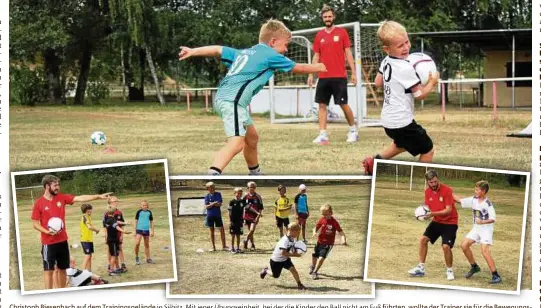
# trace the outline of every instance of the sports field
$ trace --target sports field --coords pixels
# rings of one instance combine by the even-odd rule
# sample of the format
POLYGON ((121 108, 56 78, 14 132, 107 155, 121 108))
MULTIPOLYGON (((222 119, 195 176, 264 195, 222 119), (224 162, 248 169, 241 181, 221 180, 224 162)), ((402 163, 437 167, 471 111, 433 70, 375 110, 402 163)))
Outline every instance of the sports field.
MULTIPOLYGON (((453 268, 456 279, 452 281, 446 281, 445 268, 440 239, 433 245, 429 245, 424 277, 410 277, 407 272, 418 263, 418 242, 428 223, 415 220, 413 212, 416 207, 424 202, 424 190, 422 186, 410 191, 408 183, 400 182, 396 184, 394 178, 376 178, 368 266, 368 278, 373 279, 400 282, 445 285, 445 286, 481 288, 486 289, 515 291, 517 287, 521 242, 525 189, 503 187, 491 188, 487 196, 493 203, 496 209, 497 221, 494 228, 494 243, 490 250, 502 279, 503 283, 492 285, 488 283, 491 276, 485 261, 480 252, 480 246, 475 244, 471 248, 482 271, 469 279, 464 279, 464 274, 468 271, 470 266, 459 245, 471 229, 471 209, 462 209, 458 204, 459 226, 453 254, 453 268)), ((522 281, 525 288, 530 289, 531 273, 531 243, 525 247, 522 281)), ((473 196, 473 185, 471 181, 448 181, 454 192, 461 197, 473 196)), ((442 183, 446 183, 445 179, 441 178, 442 183)), ((528 229, 525 237, 529 237, 528 229)), ((396 289, 404 288, 397 285, 396 289)))
MULTIPOLYGON (((356 184, 341 185, 337 184, 316 186, 308 184, 307 192, 310 215, 307 225, 308 251, 304 256, 292 260, 300 275, 301 280, 307 288, 306 292, 297 290, 295 281, 290 273, 285 269, 277 280, 268 275, 263 281, 258 275, 262 268, 269 265, 271 255, 279 236, 272 210, 273 201, 279 196, 275 186, 262 187, 263 181, 259 180, 257 191, 262 196, 265 208, 264 213, 257 227, 255 235, 256 250, 234 255, 227 251, 207 252, 211 247, 208 230, 204 225, 204 216, 186 216, 174 218, 174 224, 179 282, 170 284, 171 295, 190 294, 280 294, 301 295, 312 294, 323 295, 327 294, 340 295, 370 295, 372 288, 371 284, 363 282, 362 273, 364 261, 365 243, 368 219, 369 181, 360 181, 356 184), (320 218, 319 207, 327 202, 333 206, 334 215, 339 221, 347 237, 348 246, 336 245, 321 269, 319 280, 312 280, 308 274, 311 257, 316 238, 309 239, 316 220, 320 218), (196 253, 197 248, 203 248, 205 253, 196 253)), ((222 208, 227 245, 230 246, 230 236, 228 232, 229 221, 225 204, 233 197, 233 187, 228 185, 223 181, 217 182, 217 191, 221 191, 224 201, 222 208)), ((203 197, 206 193, 203 182, 199 188, 192 187, 190 190, 172 191, 172 200, 182 197, 203 197)), ((299 184, 288 186, 288 198, 294 199, 299 184)), ((245 228, 241 241, 248 234, 245 228)), ((217 249, 221 245, 217 235, 217 249)), ((290 221, 295 218, 291 214, 290 221)), ((339 235, 336 243, 340 243, 339 235)))
MULTIPOLYGON (((134 249, 135 243, 135 237, 134 233, 124 236, 123 248, 128 272, 116 277, 107 276, 107 247, 105 243, 103 230, 98 234, 94 236, 94 250, 92 272, 99 275, 113 284, 118 284, 173 279, 174 275, 172 248, 173 244, 171 240, 167 197, 165 193, 139 195, 135 194, 119 196, 121 203, 120 208, 123 212, 125 219, 132 224, 125 228, 133 233, 136 211, 140 208, 138 203, 142 200, 148 200, 154 218, 155 228, 155 236, 150 239, 151 255, 156 264, 147 264, 143 261, 142 265, 136 266, 134 249)), ((41 245, 39 232, 34 230, 30 219, 32 207, 32 200, 18 200, 19 231, 24 285, 26 291, 41 290, 43 286, 43 267, 41 259, 41 245)), ((79 225, 81 217, 80 202, 66 207, 66 228, 69 239, 69 244, 79 244, 79 248, 70 248, 70 254, 75 258, 78 269, 82 265, 83 253, 79 240, 79 225)), ((101 229, 101 221, 107 204, 105 200, 89 202, 94 206, 92 216, 94 225, 101 229)), ((10 274, 10 289, 17 289, 19 276, 17 265, 12 252, 12 270, 10 274)), ((144 260, 144 246, 142 240, 139 254, 144 260)))
MULTIPOLYGON (((175 104, 165 107, 159 107, 152 103, 130 103, 130 105, 66 106, 30 108, 10 106, 10 166, 12 171, 150 159, 168 158, 170 174, 205 174, 216 152, 225 142, 222 122, 216 114, 207 114, 201 109, 185 110, 185 106, 175 104), (118 151, 113 154, 104 154, 104 146, 93 146, 89 144, 90 134, 96 130, 102 130, 107 134, 108 144, 118 151)), ((531 139, 504 137, 507 133, 521 130, 531 122, 531 110, 500 109, 497 124, 492 124, 492 110, 487 108, 463 109, 447 109, 446 122, 442 122, 441 109, 434 107, 416 110, 416 119, 427 131, 434 141, 436 152, 434 160, 439 163, 518 170, 531 170, 531 139)), ((362 172, 361 160, 366 156, 377 153, 390 143, 382 128, 363 128, 360 132, 360 141, 354 144, 345 143, 347 124, 330 124, 329 129, 331 143, 327 146, 314 145, 312 141, 318 134, 317 123, 271 125, 268 118, 254 115, 255 125, 260 135, 259 155, 262 169, 265 174, 358 174, 362 172)), ((225 174, 248 174, 243 157, 239 154, 225 170, 225 174)), ((398 160, 414 160, 408 153, 397 156, 398 160)), ((375 115, 379 113, 379 109, 373 108, 368 112, 375 115)))

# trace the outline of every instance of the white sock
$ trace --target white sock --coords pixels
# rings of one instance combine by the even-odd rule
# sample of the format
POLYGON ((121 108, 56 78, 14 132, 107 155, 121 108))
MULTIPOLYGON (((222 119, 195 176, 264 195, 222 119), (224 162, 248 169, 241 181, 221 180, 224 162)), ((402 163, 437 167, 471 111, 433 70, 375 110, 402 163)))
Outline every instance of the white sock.
POLYGON ((320 135, 328 136, 328 134, 327 130, 320 130, 320 135))
POLYGON ((355 125, 351 126, 349 126, 349 131, 352 132, 357 132, 357 129, 355 125))
POLYGON ((451 271, 452 272, 453 271, 452 267, 447 267, 447 271, 451 271))
POLYGON ((262 174, 261 169, 258 164, 255 168, 250 168, 249 166, 249 174, 252 175, 260 175, 262 174))
POLYGON ((221 175, 221 174, 222 173, 217 170, 210 168, 209 168, 207 172, 208 175, 216 176, 221 175))
POLYGON ((425 265, 425 263, 419 263, 419 267, 423 269, 424 269, 425 265))

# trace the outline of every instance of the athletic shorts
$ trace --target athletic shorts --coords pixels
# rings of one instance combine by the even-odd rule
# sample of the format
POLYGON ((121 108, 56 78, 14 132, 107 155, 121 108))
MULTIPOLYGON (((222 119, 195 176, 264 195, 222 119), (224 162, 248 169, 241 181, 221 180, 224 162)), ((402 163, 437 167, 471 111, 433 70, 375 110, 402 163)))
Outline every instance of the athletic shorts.
POLYGON ((405 149, 408 152, 413 156, 429 153, 433 148, 433 143, 431 139, 427 134, 425 129, 414 121, 406 126, 401 128, 393 129, 388 128, 384 128, 386 133, 394 142, 397 147, 405 149))
POLYGON ((248 228, 250 228, 252 224, 256 224, 256 222, 251 220, 246 220, 245 218, 244 222, 245 226, 246 224, 248 228))
POLYGON ((205 226, 212 228, 216 227, 218 228, 223 227, 223 223, 222 218, 221 216, 211 217, 207 216, 205 220, 205 226))
POLYGON ((276 223, 277 227, 281 228, 284 227, 288 228, 287 227, 289 224, 289 218, 281 218, 276 216, 276 223))
POLYGON ((289 270, 291 268, 295 266, 293 264, 290 257, 287 260, 283 261, 276 261, 270 260, 270 265, 273 277, 275 278, 279 278, 283 269, 289 270))
POLYGON ((312 257, 317 258, 321 257, 323 258, 327 258, 334 245, 330 245, 317 243, 314 249, 314 254, 313 252, 312 257))
MULTIPOLYGON (((141 230, 137 229, 136 232, 137 235, 142 235, 140 236, 146 237, 150 236, 150 230, 141 230)), ((118 244, 119 248, 122 243, 119 240, 118 244)))
POLYGON ((68 243, 67 241, 63 241, 58 243, 46 245, 42 245, 42 252, 41 250, 44 271, 55 270, 55 264, 57 268, 63 270, 67 269, 69 267, 70 259, 70 255, 68 243))
POLYGON ((224 129, 227 137, 242 136, 246 136, 246 128, 254 124, 247 107, 243 107, 236 104, 232 102, 227 101, 217 100, 215 103, 215 108, 222 120, 224 125, 224 129))
POLYGON ((298 213, 297 216, 298 216, 297 219, 297 223, 300 225, 305 225, 308 217, 308 213, 298 213))
POLYGON ((476 243, 492 245, 493 241, 493 228, 484 228, 474 227, 466 236, 466 238, 470 239, 476 242, 476 243))
POLYGON ((243 233, 243 224, 242 220, 238 221, 233 221, 231 222, 229 230, 231 235, 242 235, 243 233))
POLYGON ((107 243, 109 250, 109 252, 110 256, 114 256, 115 257, 119 256, 119 243, 117 242, 109 242, 107 243))
POLYGON ((93 242, 81 242, 81 246, 85 255, 90 255, 94 253, 94 247, 93 242))
POLYGON ((325 78, 319 79, 317 85, 316 89, 315 102, 318 103, 329 105, 331 96, 334 98, 334 103, 337 105, 348 104, 347 82, 347 78, 325 78))
POLYGON ((432 221, 431 221, 425 230, 423 235, 430 239, 430 244, 434 244, 441 235, 442 241, 442 245, 447 245, 453 248, 456 237, 456 234, 458 229, 458 225, 452 224, 444 224, 432 221))

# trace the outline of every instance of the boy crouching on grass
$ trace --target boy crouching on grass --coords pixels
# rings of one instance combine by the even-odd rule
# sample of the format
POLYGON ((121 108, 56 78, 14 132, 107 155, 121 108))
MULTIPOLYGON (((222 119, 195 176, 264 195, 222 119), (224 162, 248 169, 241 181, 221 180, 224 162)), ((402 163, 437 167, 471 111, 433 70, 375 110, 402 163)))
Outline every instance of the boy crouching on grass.
MULTIPOLYGON (((292 253, 292 248, 299 235, 302 227, 296 223, 289 223, 287 234, 279 240, 275 247, 270 260, 270 265, 273 278, 279 278, 284 268, 290 271, 297 283, 298 290, 305 290, 306 288, 301 282, 297 271, 291 260, 291 257, 302 257, 294 249, 292 253)), ((264 279, 268 272, 268 267, 265 267, 260 274, 260 278, 264 279)))
POLYGON ((339 223, 333 216, 332 206, 328 204, 324 204, 320 209, 322 217, 317 222, 313 232, 313 236, 319 233, 316 246, 312 255, 312 263, 309 274, 311 274, 313 279, 319 279, 318 272, 322 266, 325 260, 328 256, 334 245, 336 233, 337 231, 342 236, 342 245, 347 245, 346 237, 339 223))

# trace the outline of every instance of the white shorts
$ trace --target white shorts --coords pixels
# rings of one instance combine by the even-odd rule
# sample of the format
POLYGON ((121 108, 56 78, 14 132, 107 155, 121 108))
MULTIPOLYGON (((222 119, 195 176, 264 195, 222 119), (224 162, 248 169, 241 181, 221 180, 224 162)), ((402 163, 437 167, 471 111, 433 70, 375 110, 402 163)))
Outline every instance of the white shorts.
POLYGON ((493 241, 493 229, 491 228, 476 228, 474 227, 466 236, 466 238, 470 239, 476 242, 476 243, 492 245, 493 241))

